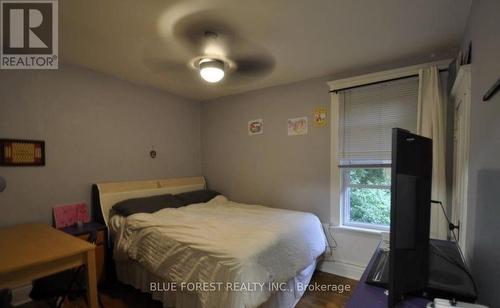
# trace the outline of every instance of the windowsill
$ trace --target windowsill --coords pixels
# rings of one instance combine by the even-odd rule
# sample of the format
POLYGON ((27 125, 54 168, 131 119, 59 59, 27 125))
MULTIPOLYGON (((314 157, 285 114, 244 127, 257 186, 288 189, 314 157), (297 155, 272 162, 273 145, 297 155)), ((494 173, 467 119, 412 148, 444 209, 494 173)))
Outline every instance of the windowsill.
POLYGON ((346 231, 355 232, 373 235, 374 236, 381 236, 379 235, 383 232, 388 232, 388 231, 372 229, 363 228, 350 226, 340 225, 336 226, 331 226, 330 228, 334 230, 346 231))

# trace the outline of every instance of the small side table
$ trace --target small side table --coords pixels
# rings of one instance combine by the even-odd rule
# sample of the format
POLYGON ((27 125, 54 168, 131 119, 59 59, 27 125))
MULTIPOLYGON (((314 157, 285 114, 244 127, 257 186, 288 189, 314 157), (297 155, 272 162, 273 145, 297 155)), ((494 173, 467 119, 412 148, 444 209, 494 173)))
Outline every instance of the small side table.
POLYGON ((82 227, 79 227, 75 225, 73 226, 62 228, 60 230, 74 236, 87 241, 93 236, 95 236, 95 243, 96 247, 95 250, 96 264, 97 282, 100 283, 104 281, 106 270, 105 266, 106 262, 107 238, 107 228, 105 225, 95 222, 91 222, 87 223, 84 223, 82 227))

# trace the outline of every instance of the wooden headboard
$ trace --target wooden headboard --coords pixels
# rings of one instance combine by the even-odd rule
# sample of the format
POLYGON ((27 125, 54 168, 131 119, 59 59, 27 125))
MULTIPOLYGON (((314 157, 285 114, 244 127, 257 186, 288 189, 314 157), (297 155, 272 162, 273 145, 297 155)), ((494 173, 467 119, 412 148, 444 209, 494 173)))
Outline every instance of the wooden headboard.
POLYGON ((207 185, 203 176, 198 177, 192 177, 152 180, 138 181, 98 183, 93 185, 92 192, 94 217, 97 221, 108 225, 110 210, 117 203, 127 199, 151 196, 170 193, 173 194, 205 189, 207 185))

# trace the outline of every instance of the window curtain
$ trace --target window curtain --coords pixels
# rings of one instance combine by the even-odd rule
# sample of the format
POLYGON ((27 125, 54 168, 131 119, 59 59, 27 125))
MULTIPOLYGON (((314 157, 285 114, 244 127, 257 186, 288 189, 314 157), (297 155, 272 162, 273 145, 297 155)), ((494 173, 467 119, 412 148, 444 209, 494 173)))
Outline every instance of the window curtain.
MULTIPOLYGON (((446 134, 445 130, 446 126, 446 114, 445 112, 444 93, 442 92, 438 68, 435 66, 419 70, 419 87, 417 113, 417 134, 433 139, 433 161, 432 184, 432 199, 441 201, 446 206, 446 181, 445 168, 446 134)), ((439 205, 431 205, 431 227, 430 234, 432 238, 447 239, 447 223, 445 218, 439 205)))

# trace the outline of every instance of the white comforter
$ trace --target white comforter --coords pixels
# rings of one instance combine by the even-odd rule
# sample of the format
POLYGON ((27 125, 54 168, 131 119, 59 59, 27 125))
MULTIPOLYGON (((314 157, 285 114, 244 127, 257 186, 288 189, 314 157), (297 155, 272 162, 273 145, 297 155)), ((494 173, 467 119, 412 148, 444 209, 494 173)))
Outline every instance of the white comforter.
POLYGON ((268 288, 268 284, 285 282, 294 277, 324 252, 326 244, 320 221, 315 215, 308 213, 270 208, 257 205, 249 205, 232 202, 221 195, 206 203, 195 204, 175 209, 167 208, 151 214, 137 214, 129 216, 115 231, 115 258, 119 260, 134 259, 153 273, 179 285, 195 282, 202 283, 218 282, 217 291, 199 289, 197 293, 204 307, 257 307, 269 298, 273 290, 268 288), (240 288, 228 289, 227 281, 241 283, 240 288), (254 286, 256 290, 241 291, 243 286, 254 286))

